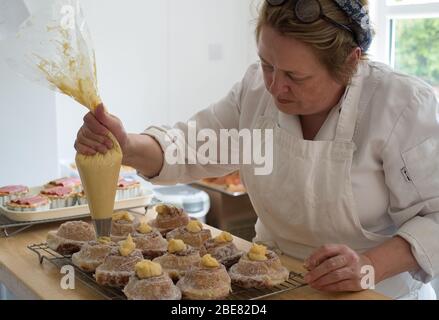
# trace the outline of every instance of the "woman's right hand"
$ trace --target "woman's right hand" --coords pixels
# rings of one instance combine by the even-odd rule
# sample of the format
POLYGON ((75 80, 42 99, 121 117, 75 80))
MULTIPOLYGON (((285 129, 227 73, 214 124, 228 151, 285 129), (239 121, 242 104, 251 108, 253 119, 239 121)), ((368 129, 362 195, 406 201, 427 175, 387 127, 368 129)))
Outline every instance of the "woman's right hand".
POLYGON ((105 154, 113 148, 113 143, 108 136, 109 132, 113 134, 119 143, 123 153, 127 146, 128 136, 120 119, 106 112, 104 107, 101 103, 96 109, 95 113, 88 113, 84 118, 84 123, 77 134, 77 138, 75 142, 75 149, 81 154, 90 156, 99 153, 105 154))

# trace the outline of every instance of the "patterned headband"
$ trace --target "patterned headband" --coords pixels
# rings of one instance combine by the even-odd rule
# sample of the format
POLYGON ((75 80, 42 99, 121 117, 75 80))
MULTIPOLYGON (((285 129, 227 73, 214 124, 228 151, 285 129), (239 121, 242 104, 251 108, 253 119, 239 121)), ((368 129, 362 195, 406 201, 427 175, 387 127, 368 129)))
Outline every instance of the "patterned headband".
POLYGON ((358 27, 354 29, 357 39, 359 45, 364 53, 369 49, 372 42, 372 30, 369 17, 367 8, 362 5, 358 0, 334 0, 341 10, 347 14, 358 27))

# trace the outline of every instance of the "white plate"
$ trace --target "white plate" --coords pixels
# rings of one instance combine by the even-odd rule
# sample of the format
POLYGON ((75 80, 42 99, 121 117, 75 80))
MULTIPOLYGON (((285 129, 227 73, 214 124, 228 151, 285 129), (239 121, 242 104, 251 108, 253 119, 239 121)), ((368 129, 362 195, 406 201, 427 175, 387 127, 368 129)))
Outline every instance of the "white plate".
MULTIPOLYGON (((20 212, 8 210, 6 207, 0 206, 0 214, 2 214, 11 220, 18 222, 31 222, 55 219, 70 218, 91 214, 88 205, 75 205, 75 206, 59 209, 52 209, 43 211, 25 212, 20 212)), ((153 196, 153 192, 142 188, 142 196, 118 201, 115 202, 114 210, 124 210, 145 207, 149 205, 153 196)), ((29 195, 36 195, 44 188, 42 187, 30 188, 29 195)))

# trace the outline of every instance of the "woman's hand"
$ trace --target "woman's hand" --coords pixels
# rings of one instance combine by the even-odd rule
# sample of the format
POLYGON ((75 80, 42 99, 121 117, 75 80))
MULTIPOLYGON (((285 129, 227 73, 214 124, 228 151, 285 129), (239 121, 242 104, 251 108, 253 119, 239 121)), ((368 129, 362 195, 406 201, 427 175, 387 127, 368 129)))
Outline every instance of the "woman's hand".
POLYGON ((95 114, 89 112, 84 118, 84 124, 79 130, 75 144, 75 148, 80 154, 87 155, 94 155, 98 152, 104 154, 113 148, 113 144, 108 135, 110 131, 113 134, 119 143, 122 149, 122 152, 125 153, 128 141, 128 136, 121 121, 116 117, 106 112, 102 104, 96 108, 95 114))
POLYGON ((362 287, 362 278, 366 275, 361 273, 361 268, 367 265, 372 267, 372 262, 367 256, 358 254, 350 248, 344 245, 325 245, 313 253, 305 262, 305 266, 309 271, 305 276, 305 281, 313 288, 321 291, 332 292, 349 292, 362 291, 366 289, 362 287))

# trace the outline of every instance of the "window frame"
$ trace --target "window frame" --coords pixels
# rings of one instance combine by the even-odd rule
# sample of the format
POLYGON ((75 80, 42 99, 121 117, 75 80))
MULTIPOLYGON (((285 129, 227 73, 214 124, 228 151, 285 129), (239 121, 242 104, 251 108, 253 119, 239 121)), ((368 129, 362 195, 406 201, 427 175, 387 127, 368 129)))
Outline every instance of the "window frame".
POLYGON ((416 4, 412 3, 402 4, 390 4, 385 0, 369 0, 369 7, 371 18, 376 34, 370 50, 370 55, 372 59, 385 63, 393 67, 394 66, 395 44, 395 39, 393 38, 395 25, 392 21, 396 19, 436 18, 439 18, 439 0, 434 3, 422 3, 416 4))

